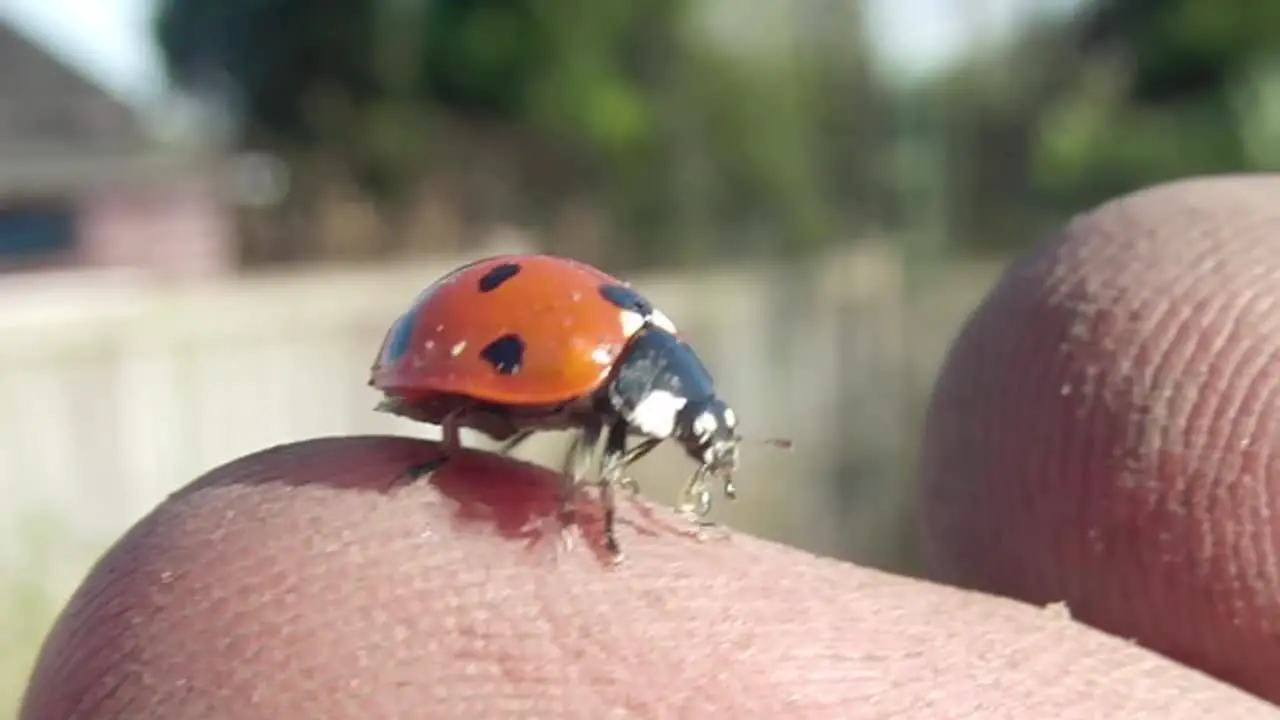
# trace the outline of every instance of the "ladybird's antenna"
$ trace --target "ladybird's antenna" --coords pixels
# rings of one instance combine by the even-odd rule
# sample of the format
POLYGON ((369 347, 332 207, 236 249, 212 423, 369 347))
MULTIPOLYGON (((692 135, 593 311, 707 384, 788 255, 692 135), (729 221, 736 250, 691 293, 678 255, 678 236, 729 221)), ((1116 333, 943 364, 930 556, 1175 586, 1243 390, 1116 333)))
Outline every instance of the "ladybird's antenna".
POLYGON ((735 440, 741 443, 767 446, 787 451, 792 450, 794 444, 792 440, 787 438, 752 438, 736 435, 735 440))

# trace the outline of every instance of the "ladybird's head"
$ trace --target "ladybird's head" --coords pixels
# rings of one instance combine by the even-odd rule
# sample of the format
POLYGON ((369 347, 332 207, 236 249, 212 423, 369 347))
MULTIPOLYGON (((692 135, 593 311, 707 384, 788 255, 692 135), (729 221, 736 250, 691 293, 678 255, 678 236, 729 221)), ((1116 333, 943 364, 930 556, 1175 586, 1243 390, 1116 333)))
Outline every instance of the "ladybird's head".
POLYGON ((737 432, 737 420, 733 410, 724 402, 714 395, 702 401, 685 405, 676 420, 675 437, 692 459, 699 463, 703 470, 724 481, 726 494, 732 497, 735 491, 731 476, 738 466, 738 446, 740 438, 737 432))
POLYGON ((699 497, 698 506, 704 510, 707 498, 705 477, 709 475, 722 481, 726 495, 733 497, 735 493, 732 476, 738 465, 738 448, 742 440, 737 431, 737 419, 732 409, 717 396, 712 377, 691 347, 675 335, 659 327, 645 326, 632 339, 618 361, 607 389, 610 406, 639 434, 650 438, 671 439, 679 443, 699 467, 689 486, 699 497))

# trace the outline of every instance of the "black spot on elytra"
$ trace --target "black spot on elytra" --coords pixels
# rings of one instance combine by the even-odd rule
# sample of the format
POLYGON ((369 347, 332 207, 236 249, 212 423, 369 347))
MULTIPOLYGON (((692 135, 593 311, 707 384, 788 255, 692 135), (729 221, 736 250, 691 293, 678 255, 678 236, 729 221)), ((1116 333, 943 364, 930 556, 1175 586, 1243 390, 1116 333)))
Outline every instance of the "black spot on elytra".
POLYGON ((608 301, 621 309, 638 313, 643 317, 647 318, 654 312, 654 306, 634 290, 626 286, 609 284, 604 284, 599 289, 601 296, 608 301))
POLYGON ((516 263, 504 263, 494 267, 479 279, 478 285, 480 292, 485 293, 495 290, 520 272, 521 266, 516 263))
POLYGON ((521 337, 515 334, 506 334, 492 341, 480 351, 480 357, 492 365, 497 372, 503 375, 512 375, 518 372, 522 366, 525 344, 521 337))

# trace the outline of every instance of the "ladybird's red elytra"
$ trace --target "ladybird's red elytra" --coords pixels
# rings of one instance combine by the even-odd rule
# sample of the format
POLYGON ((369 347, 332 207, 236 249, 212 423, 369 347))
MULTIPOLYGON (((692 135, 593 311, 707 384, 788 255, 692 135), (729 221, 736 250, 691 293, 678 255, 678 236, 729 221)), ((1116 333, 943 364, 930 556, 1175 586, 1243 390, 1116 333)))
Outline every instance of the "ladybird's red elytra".
POLYGON ((450 273, 428 288, 410 311, 412 325, 407 338, 390 343, 372 372, 375 387, 396 395, 455 393, 495 404, 530 406, 561 402, 590 392, 604 381, 616 356, 644 319, 623 317, 632 310, 602 300, 602 288, 622 284, 619 280, 583 263, 552 256, 501 256, 475 262, 450 273), (507 338, 501 347, 491 347, 499 338, 507 338), (519 369, 509 372, 512 361, 519 369))
POLYGON ((614 489, 620 485, 636 489, 623 472, 666 439, 676 440, 699 466, 685 489, 685 510, 698 521, 710 510, 709 477, 721 478, 727 495, 733 497, 732 471, 736 468, 739 440, 734 413, 716 394, 711 375, 666 315, 626 283, 585 263, 552 255, 502 255, 463 265, 426 288, 388 331, 372 367, 369 383, 385 395, 378 409, 443 427, 442 458, 415 472, 437 469, 459 445, 458 430, 469 427, 502 442, 507 453, 535 431, 572 429, 580 432, 568 459, 561 491, 565 520, 602 434, 606 439, 596 481, 603 505, 606 544, 617 554, 614 532, 614 489), (626 447, 631 437, 639 437, 638 445, 626 447))

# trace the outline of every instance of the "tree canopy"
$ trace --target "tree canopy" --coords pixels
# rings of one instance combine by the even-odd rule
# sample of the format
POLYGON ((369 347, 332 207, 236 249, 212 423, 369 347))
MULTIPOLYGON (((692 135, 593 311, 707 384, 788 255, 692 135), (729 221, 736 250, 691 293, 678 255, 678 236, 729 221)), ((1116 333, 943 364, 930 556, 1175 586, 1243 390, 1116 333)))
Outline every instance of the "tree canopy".
POLYGON ((1046 18, 1029 26, 1003 47, 981 48, 909 100, 916 114, 932 118, 932 129, 943 136, 947 232, 958 246, 1001 251, 1026 244, 1070 214, 1143 186, 1196 174, 1273 169, 1280 165, 1280 42, 1280 5, 1242 0, 1094 0, 1073 16, 1046 18))
MULTIPOLYGON (((239 142, 300 157, 317 152, 341 159, 364 188, 390 201, 467 141, 479 149, 513 133, 536 160, 535 176, 517 190, 535 201, 539 193, 587 196, 610 210, 620 237, 641 257, 675 253, 697 256, 727 245, 742 251, 799 251, 826 242, 848 217, 839 217, 828 195, 833 185, 866 185, 870 169, 857 179, 822 147, 823 132, 857 133, 863 116, 844 102, 820 102, 827 91, 867 94, 872 86, 857 38, 857 17, 842 18, 846 42, 837 53, 810 53, 799 38, 789 37, 794 51, 763 57, 713 42, 685 0, 161 0, 155 33, 171 77, 179 87, 218 95, 242 120, 239 142)), ((856 149, 873 158, 873 144, 856 149)))
POLYGON ((243 122, 238 142, 279 152, 300 168, 342 166, 361 189, 389 208, 427 176, 455 168, 453 179, 483 174, 476 187, 504 186, 502 193, 466 189, 460 202, 510 220, 537 225, 565 198, 599 208, 609 218, 610 246, 638 262, 760 253, 797 253, 880 228, 946 234, 954 248, 1002 249, 1026 243, 1065 214, 1142 186, 1189 174, 1280 167, 1280 24, 1280 5, 1242 0, 1092 0, 1077 15, 1045 17, 1003 45, 979 47, 949 71, 922 86, 901 84, 879 71, 868 53, 859 5, 838 0, 756 5, 725 22, 727 4, 677 0, 161 0, 155 31, 171 76, 181 88, 216 92, 243 122))

